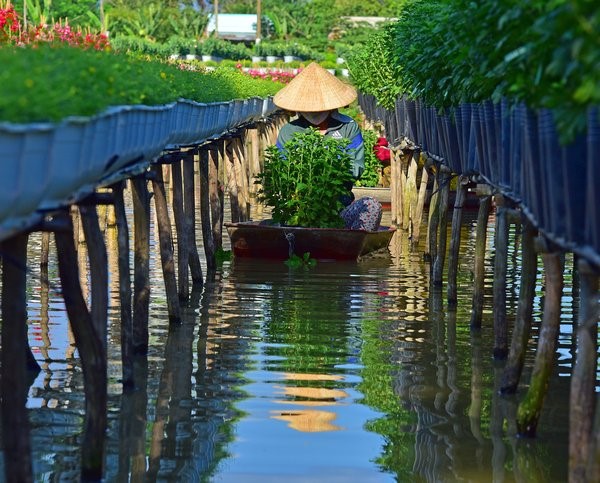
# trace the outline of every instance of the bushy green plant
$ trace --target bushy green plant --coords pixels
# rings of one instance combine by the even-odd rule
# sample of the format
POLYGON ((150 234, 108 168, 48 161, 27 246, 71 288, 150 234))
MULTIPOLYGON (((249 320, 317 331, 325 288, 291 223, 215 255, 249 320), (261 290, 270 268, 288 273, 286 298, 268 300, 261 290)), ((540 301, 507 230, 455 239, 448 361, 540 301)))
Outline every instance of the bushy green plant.
POLYGON ((198 43, 196 53, 199 55, 210 55, 225 59, 236 60, 251 58, 251 51, 243 44, 235 43, 222 39, 212 37, 198 43))
POLYGON ((0 49, 0 83, 3 87, 3 94, 0 98, 0 120, 18 122, 57 121, 65 117, 75 115, 95 115, 110 106, 129 105, 161 105, 183 98, 200 102, 213 102, 252 97, 267 97, 273 95, 281 88, 282 84, 260 79, 254 79, 230 68, 206 72, 186 70, 191 67, 187 63, 181 67, 154 60, 149 61, 123 54, 66 47, 61 48, 41 45, 34 48, 5 46, 0 49))
POLYGON ((364 129, 362 133, 364 145, 365 159, 365 167, 361 175, 360 179, 355 182, 355 186, 370 187, 375 187, 379 184, 380 172, 383 166, 375 154, 374 147, 377 141, 378 137, 377 133, 373 130, 369 129, 364 129))
POLYGON ((283 152, 275 146, 267 147, 264 168, 257 177, 257 181, 260 185, 259 200, 272 208, 273 221, 290 226, 317 227, 340 227, 344 224, 339 214, 343 207, 340 198, 348 192, 345 186, 353 181, 350 167, 351 159, 346 149, 348 142, 321 135, 316 129, 311 128, 306 131, 297 133, 285 144, 283 152))

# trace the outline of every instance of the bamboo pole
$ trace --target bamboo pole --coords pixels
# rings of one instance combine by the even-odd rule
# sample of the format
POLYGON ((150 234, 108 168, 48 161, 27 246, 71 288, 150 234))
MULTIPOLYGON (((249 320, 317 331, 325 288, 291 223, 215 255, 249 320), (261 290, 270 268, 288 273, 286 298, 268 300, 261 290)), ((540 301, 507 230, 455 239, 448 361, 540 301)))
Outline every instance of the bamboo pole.
POLYGON ((164 183, 162 165, 157 164, 152 167, 154 175, 152 182, 159 238, 161 261, 169 319, 171 323, 177 323, 181 322, 181 312, 177 290, 177 285, 173 247, 173 236, 164 183))
POLYGON ((26 405, 28 389, 26 369, 28 345, 27 336, 27 296, 26 291, 27 235, 20 233, 2 242, 2 326, 1 341, 2 349, 0 353, 1 367, 0 385, 1 389, 1 413, 4 459, 4 472, 7 482, 33 482, 33 469, 31 456, 30 429, 26 405))
POLYGON ((577 343, 576 358, 571 379, 569 425, 569 482, 575 482, 598 481, 586 479, 587 462, 596 458, 593 450, 593 423, 596 411, 596 401, 595 388, 597 367, 599 304, 599 271, 581 258, 578 262, 578 269, 580 280, 580 307, 577 334, 577 343))
POLYGON ((440 175, 441 179, 440 192, 439 207, 438 211, 439 215, 438 230, 438 247, 434 261, 433 268, 433 275, 432 280, 434 285, 441 286, 443 282, 443 273, 446 255, 447 237, 448 208, 449 192, 450 188, 451 172, 445 165, 440 165, 440 175))
POLYGON ((216 268, 216 262, 215 245, 213 235, 213 227, 214 217, 211 221, 211 190, 210 186, 211 180, 209 179, 210 173, 210 165, 212 161, 210 154, 210 148, 202 147, 199 152, 200 191, 200 207, 202 228, 203 242, 208 271, 213 272, 216 268))
POLYGON ((452 218, 451 236, 448 265, 447 296, 448 307, 453 308, 457 306, 457 285, 458 263, 461 238, 461 232, 463 213, 463 208, 466 192, 466 184, 469 178, 465 176, 459 176, 457 186, 452 218))
POLYGON ((506 318, 506 294, 508 251, 508 245, 509 225, 507 217, 507 201, 500 193, 494 196, 496 209, 495 246, 494 269, 493 292, 494 341, 493 354, 494 359, 499 360, 503 360, 507 358, 508 352, 508 324, 506 318))
POLYGON ((521 278, 517 311, 508 359, 504 369, 500 390, 504 394, 514 394, 518 386, 524 363, 528 340, 530 336, 537 270, 537 254, 535 250, 534 241, 536 230, 527 218, 523 218, 523 233, 521 245, 522 249, 521 278))
POLYGON ((131 180, 134 218, 134 283, 133 306, 133 343, 134 353, 146 354, 148 349, 148 331, 150 291, 149 268, 150 238, 150 198, 145 177, 142 175, 131 180))
POLYGON ((472 306, 470 326, 476 329, 481 328, 482 322, 484 295, 485 259, 488 219, 491 206, 491 196, 485 195, 479 198, 480 203, 477 222, 475 255, 474 268, 474 287, 472 299, 472 306))
POLYGON ((179 286, 178 295, 181 300, 186 300, 189 296, 190 291, 189 282, 189 244, 187 240, 188 235, 188 231, 186 227, 183 194, 183 186, 181 161, 176 161, 171 164, 173 199, 173 208, 177 237, 177 252, 178 280, 179 286))
POLYGON ((107 379, 106 352, 103 348, 101 336, 94 326, 92 316, 88 310, 79 281, 77 253, 75 247, 72 226, 69 219, 69 228, 66 232, 58 231, 55 234, 59 266, 59 273, 65 305, 83 367, 85 402, 85 418, 82 444, 81 480, 99 480, 103 477, 104 455, 104 450, 107 422, 107 379))
POLYGON ((194 164, 195 158, 193 154, 188 153, 182 158, 183 180, 183 190, 184 216, 183 220, 188 246, 188 260, 191 278, 194 285, 203 285, 203 274, 196 242, 196 232, 195 227, 196 209, 194 179, 194 164))
POLYGON ((555 353, 560 323, 560 314, 563 285, 563 263, 561 253, 556 249, 550 246, 550 250, 542 254, 546 276, 545 298, 543 316, 534 365, 529 388, 524 398, 519 405, 517 413, 517 421, 518 435, 534 437, 537 430, 537 425, 547 391, 555 353))
POLYGON ((135 385, 133 369, 133 355, 134 351, 133 336, 132 301, 130 265, 129 260, 130 251, 129 246, 129 231, 125 208, 124 195, 125 182, 121 181, 114 184, 112 188, 114 203, 115 218, 117 230, 119 291, 120 303, 121 334, 122 383, 124 388, 131 388, 135 385))

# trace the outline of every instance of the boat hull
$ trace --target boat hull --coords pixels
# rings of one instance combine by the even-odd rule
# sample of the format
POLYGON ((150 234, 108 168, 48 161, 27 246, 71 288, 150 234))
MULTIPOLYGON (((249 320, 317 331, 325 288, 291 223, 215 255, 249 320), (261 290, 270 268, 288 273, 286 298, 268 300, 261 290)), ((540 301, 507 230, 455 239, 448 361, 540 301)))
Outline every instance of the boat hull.
POLYGON ((233 255, 237 258, 251 258, 277 260, 287 260, 294 254, 300 257, 309 252, 311 258, 321 261, 356 261, 361 257, 375 251, 387 248, 396 229, 384 227, 377 231, 370 231, 328 228, 285 227, 261 224, 257 222, 241 222, 239 223, 225 223, 230 238, 233 255))

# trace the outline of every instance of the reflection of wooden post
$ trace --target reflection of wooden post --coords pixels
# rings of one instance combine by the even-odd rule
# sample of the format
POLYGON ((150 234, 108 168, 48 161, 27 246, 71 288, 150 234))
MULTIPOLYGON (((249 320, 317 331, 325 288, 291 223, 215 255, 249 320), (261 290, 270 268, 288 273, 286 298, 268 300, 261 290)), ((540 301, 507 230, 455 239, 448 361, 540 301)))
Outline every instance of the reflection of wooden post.
POLYGON ((189 245, 187 239, 188 235, 188 231, 186 227, 183 194, 183 184, 181 168, 182 162, 176 161, 171 164, 173 199, 173 210, 177 235, 177 253, 178 275, 179 291, 178 289, 179 298, 183 300, 187 299, 190 291, 189 286, 189 254, 188 249, 189 245))
POLYGON ((569 482, 598 481, 598 461, 595 455, 593 437, 593 423, 596 410, 595 397, 595 389, 597 362, 597 346, 599 310, 599 273, 597 267, 593 267, 581 258, 578 263, 578 270, 580 278, 580 307, 577 334, 577 344, 576 359, 573 370, 570 393, 569 468, 569 482), (586 467, 589 461, 595 470, 593 475, 586 475, 586 467))
POLYGON ((96 329, 91 315, 87 308, 79 282, 77 255, 73 239, 72 225, 69 218, 68 224, 71 229, 64 232, 58 230, 55 234, 59 265, 59 271, 65 304, 82 364, 83 369, 86 406, 84 429, 82 444, 81 480, 101 480, 103 473, 105 436, 107 421, 107 373, 106 352, 103 347, 102 336, 96 329))
POLYGON ((488 219, 491 206, 491 196, 486 195, 479 198, 480 203, 477 222, 474 270, 474 287, 472 299, 472 307, 470 324, 472 328, 480 328, 482 321, 484 294, 485 259, 487 236, 488 219))
POLYGON ((444 165, 440 165, 440 175, 441 179, 440 186, 440 193, 438 213, 439 218, 438 227, 438 246, 435 259, 433 260, 432 281, 434 285, 441 286, 443 279, 443 272, 445 261, 447 241, 448 204, 450 187, 451 171, 444 165))
POLYGON ((216 268, 215 245, 213 237, 212 221, 211 218, 211 195, 209 174, 210 170, 209 167, 212 161, 209 148, 201 147, 199 153, 200 190, 200 208, 202 228, 203 242, 208 271, 214 271, 216 268))
POLYGON ((129 246, 129 232, 123 193, 125 185, 124 181, 116 183, 112 186, 115 216, 117 231, 119 287, 121 329, 122 372, 123 386, 130 387, 134 384, 133 375, 133 332, 132 309, 131 279, 129 258, 130 254, 129 246))
POLYGON ((162 267, 169 318, 170 322, 180 322, 181 318, 180 307, 177 291, 177 283, 175 271, 175 263, 173 249, 173 240, 171 222, 167 203, 166 192, 164 184, 162 165, 154 165, 153 168, 154 177, 152 181, 160 248, 161 263, 162 267))
POLYGON ((203 278, 202 270, 196 243, 195 228, 196 209, 194 183, 194 164, 195 158, 192 153, 188 153, 182 158, 183 178, 183 186, 184 216, 183 220, 188 246, 188 261, 190 269, 190 274, 194 284, 203 284, 203 278))
POLYGON ((524 398, 519 405, 517 415, 517 424, 519 436, 535 436, 544 398, 546 394, 554 360, 560 324, 562 289, 563 291, 563 263, 560 251, 553 247, 547 247, 542 255, 546 276, 546 281, 543 316, 534 365, 529 388, 524 398))
POLYGON ((0 358, 1 362, 1 413, 4 453, 4 466, 6 481, 23 482, 33 481, 29 427, 29 421, 26 406, 27 395, 26 354, 28 350, 27 329, 26 282, 27 242, 28 238, 26 234, 19 234, 2 242, 2 325, 0 358))
POLYGON ((457 303, 457 282, 458 262, 461 238, 461 229, 463 213, 463 208, 466 191, 465 185, 468 180, 468 177, 460 176, 458 180, 452 218, 451 236, 449 256, 447 290, 447 299, 449 307, 456 307, 457 303))
POLYGON ((133 340, 134 352, 146 354, 148 347, 148 328, 150 288, 149 282, 150 224, 150 202, 146 179, 142 175, 131 180, 134 217, 134 284, 133 307, 133 340))
POLYGON ((508 239, 509 229, 507 215, 507 202, 502 195, 498 194, 494 196, 496 208, 495 247, 493 291, 494 339, 493 357, 498 360, 502 360, 506 358, 508 353, 508 328, 506 318, 506 290, 508 247, 508 239))

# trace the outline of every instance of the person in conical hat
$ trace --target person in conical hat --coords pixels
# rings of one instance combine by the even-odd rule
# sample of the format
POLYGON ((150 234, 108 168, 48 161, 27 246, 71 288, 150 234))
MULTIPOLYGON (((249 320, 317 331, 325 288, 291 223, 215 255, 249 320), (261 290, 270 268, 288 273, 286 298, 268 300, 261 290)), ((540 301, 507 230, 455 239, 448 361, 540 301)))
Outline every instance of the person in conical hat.
MULTIPOLYGON (((318 129, 322 135, 340 139, 348 139, 349 143, 347 148, 352 159, 352 170, 355 179, 359 179, 364 169, 364 145, 360 127, 352 118, 339 112, 338 109, 351 104, 357 97, 356 90, 350 85, 342 81, 314 61, 306 67, 288 84, 275 95, 273 101, 279 108, 296 113, 296 117, 282 127, 278 135, 276 145, 280 150, 284 150, 286 143, 297 133, 312 128, 318 129)), ((371 197, 366 197, 355 200, 352 191, 352 186, 348 186, 348 195, 341 200, 345 207, 340 214, 344 220, 346 227, 352 229, 377 230, 381 221, 382 211, 381 203, 371 197)))

